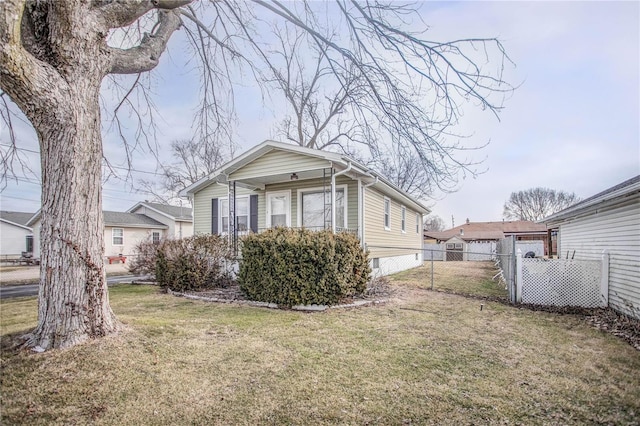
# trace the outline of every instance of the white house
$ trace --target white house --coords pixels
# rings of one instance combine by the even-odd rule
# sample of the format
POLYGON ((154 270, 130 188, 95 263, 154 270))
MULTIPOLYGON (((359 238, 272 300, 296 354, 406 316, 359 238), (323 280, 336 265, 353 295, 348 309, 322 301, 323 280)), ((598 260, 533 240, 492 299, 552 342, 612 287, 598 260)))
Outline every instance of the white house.
MULTIPOLYGON (((165 205, 157 203, 142 202, 136 204, 127 212, 104 211, 104 230, 105 252, 106 257, 122 255, 126 257, 134 254, 136 245, 143 240, 159 241, 166 238, 181 238, 193 235, 193 227, 190 208, 165 205)), ((40 211, 33 215, 27 224, 33 231, 33 249, 34 257, 40 257, 40 211)))
POLYGON ((543 220, 549 229, 557 232, 559 257, 566 256, 576 259, 600 259, 603 251, 607 251, 610 259, 609 274, 609 305, 619 311, 640 319, 640 175, 639 175, 584 200, 543 220))
POLYGON ((31 252, 33 249, 33 233, 32 228, 27 225, 34 213, 6 211, 0 211, 0 259, 15 258, 20 257, 22 252, 31 252))

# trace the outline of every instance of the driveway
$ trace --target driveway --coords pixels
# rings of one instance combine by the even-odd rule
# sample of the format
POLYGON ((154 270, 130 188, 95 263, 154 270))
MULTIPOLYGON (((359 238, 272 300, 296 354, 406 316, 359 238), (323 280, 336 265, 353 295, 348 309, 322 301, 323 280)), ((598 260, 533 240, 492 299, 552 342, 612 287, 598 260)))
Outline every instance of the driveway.
MULTIPOLYGON (((0 270, 0 299, 19 297, 33 296, 38 294, 39 266, 17 266, 13 267, 2 267, 0 270)), ((140 277, 129 274, 125 264, 106 264, 107 282, 110 285, 121 283, 129 283, 135 280, 144 280, 148 277, 140 277)))
MULTIPOLYGON (((39 284, 17 284, 15 285, 4 285, 0 286, 0 299, 4 299, 20 297, 36 296, 38 294, 39 284)), ((109 286, 122 283, 130 283, 136 281, 145 281, 149 278, 144 276, 125 275, 120 276, 107 277, 107 283, 109 286)))

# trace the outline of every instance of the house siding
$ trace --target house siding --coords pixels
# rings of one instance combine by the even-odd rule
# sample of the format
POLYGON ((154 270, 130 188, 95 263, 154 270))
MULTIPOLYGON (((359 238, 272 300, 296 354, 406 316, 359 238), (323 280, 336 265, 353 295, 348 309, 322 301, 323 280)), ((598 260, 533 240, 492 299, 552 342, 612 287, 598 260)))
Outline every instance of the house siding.
POLYGON ((29 235, 33 235, 32 231, 1 221, 0 222, 0 233, 1 237, 0 242, 0 253, 2 256, 19 257, 22 252, 26 250, 26 237, 29 235))
MULTIPOLYGON (((211 207, 211 200, 215 198, 224 198, 228 196, 228 190, 227 186, 214 183, 199 191, 194 195, 193 204, 193 217, 194 221, 193 234, 211 234, 211 220, 212 216, 211 207)), ((238 196, 251 194, 255 193, 260 194, 260 192, 240 187, 236 187, 236 191, 238 196)), ((264 203, 263 199, 261 203, 259 195, 259 205, 264 203)))
POLYGON ((604 249, 608 251, 610 260, 609 273, 609 305, 615 309, 640 319, 640 196, 636 195, 633 200, 629 200, 624 204, 606 209, 600 209, 592 215, 577 218, 559 225, 558 249, 559 257, 566 257, 568 252, 569 258, 599 260, 604 249))
POLYGON ((105 250, 104 252, 105 256, 113 256, 121 254, 125 256, 133 256, 135 253, 135 247, 138 243, 146 240, 150 240, 153 232, 159 232, 161 238, 166 238, 167 230, 165 229, 136 228, 121 226, 105 226, 104 232, 105 250), (124 239, 124 245, 113 245, 112 231, 115 228, 123 229, 124 239))
POLYGON ((168 230, 166 231, 166 235, 171 238, 177 238, 176 236, 175 221, 172 220, 163 215, 143 206, 139 208, 132 213, 143 214, 155 220, 168 226, 168 230))
MULTIPOLYGON (((273 192, 291 190, 291 227, 301 227, 298 215, 299 208, 298 203, 298 191, 313 188, 321 188, 325 185, 328 191, 330 188, 330 178, 323 182, 323 179, 310 179, 305 180, 266 185, 265 192, 273 192)), ((336 186, 339 187, 346 185, 347 189, 347 227, 354 230, 358 229, 358 210, 357 187, 357 181, 345 176, 336 176, 336 186)), ((261 208, 259 201, 259 211, 261 223, 266 225, 266 209, 264 201, 261 208)))
POLYGON ((166 215, 160 213, 154 210, 141 205, 141 206, 134 210, 132 213, 143 214, 155 220, 168 226, 166 233, 167 238, 174 238, 176 239, 185 238, 193 235, 193 225, 191 222, 182 220, 174 220, 166 215))
POLYGON ((369 258, 415 255, 413 254, 418 253, 420 263, 422 259, 422 240, 421 223, 418 228, 420 232, 416 233, 416 211, 406 206, 406 233, 401 231, 401 208, 403 204, 396 199, 386 196, 373 188, 364 188, 364 202, 365 241, 370 253, 369 258), (384 222, 384 198, 390 199, 390 230, 385 229, 384 222))
POLYGON ((258 178, 269 175, 288 174, 295 172, 314 170, 332 167, 329 161, 318 158, 280 150, 276 149, 256 159, 235 172, 229 174, 229 180, 236 180, 258 178))
MULTIPOLYGON (((238 196, 254 194, 258 194, 258 227, 260 231, 266 229, 266 192, 291 191, 290 210, 292 227, 299 227, 298 212, 298 190, 303 190, 311 188, 323 188, 323 179, 310 179, 266 185, 264 190, 257 190, 253 191, 243 188, 237 188, 238 196)), ((227 187, 219 184, 213 184, 196 193, 194 197, 194 233, 211 233, 211 199, 225 197, 229 194, 227 187)), ((335 185, 340 186, 347 185, 347 227, 354 230, 358 228, 358 214, 357 181, 345 176, 337 176, 335 185)), ((330 189, 330 180, 326 181, 326 188, 330 189)))

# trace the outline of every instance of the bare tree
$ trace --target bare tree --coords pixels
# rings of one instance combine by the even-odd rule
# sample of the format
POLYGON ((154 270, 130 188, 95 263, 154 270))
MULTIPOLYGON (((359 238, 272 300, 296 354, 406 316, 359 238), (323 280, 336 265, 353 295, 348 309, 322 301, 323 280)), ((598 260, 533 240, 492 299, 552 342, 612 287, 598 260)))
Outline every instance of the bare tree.
MULTIPOLYGON (((153 130, 153 107, 147 73, 156 67, 174 32, 182 25, 191 56, 189 62, 201 71, 202 103, 195 120, 199 132, 195 140, 225 137, 233 120, 233 80, 253 77, 260 83, 266 77, 262 70, 269 61, 269 49, 259 36, 274 25, 273 21, 288 22, 306 33, 305 41, 321 53, 336 88, 350 88, 353 75, 366 101, 349 112, 358 124, 375 119, 377 124, 363 138, 373 137, 373 131, 385 133, 389 145, 410 147, 435 183, 445 187, 455 181, 456 170, 465 169, 465 162, 455 157, 458 147, 442 140, 450 125, 457 123, 462 102, 472 101, 498 115, 503 95, 512 89, 502 81, 502 68, 508 57, 497 39, 468 39, 443 42, 426 40, 419 14, 410 4, 342 1, 333 3, 244 1, 222 0, 208 3, 185 0, 38 0, 0 0, 0 87, 3 103, 8 96, 35 128, 40 144, 42 184, 41 249, 41 278, 37 325, 26 344, 44 349, 66 347, 117 331, 118 325, 109 305, 102 255, 104 251, 101 182, 103 151, 101 127, 102 114, 111 114, 113 127, 121 135, 128 154, 143 142, 151 149, 157 148, 153 130), (101 111, 100 88, 104 79, 121 98, 112 112, 101 111), (120 121, 126 112, 141 121, 133 140, 127 138, 120 121)), ((19 143, 11 132, 12 147, 19 143)), ((2 158, 12 162, 11 155, 2 158)))
POLYGON ((445 230, 445 224, 442 218, 436 215, 428 215, 424 220, 424 224, 423 229, 426 231, 437 231, 437 232, 445 230))
POLYGON ((503 218, 510 220, 515 220, 538 221, 552 214, 562 210, 576 203, 581 200, 573 193, 569 193, 546 188, 537 187, 530 189, 511 193, 510 197, 504 206, 503 218))
POLYGON ((197 141, 184 139, 171 142, 171 152, 173 161, 169 163, 160 163, 160 180, 139 179, 138 184, 147 193, 151 194, 157 201, 168 204, 173 204, 179 200, 178 192, 213 172, 235 155, 235 145, 230 142, 224 147, 219 141, 211 140, 197 141))
MULTIPOLYGON (((429 88, 424 91, 410 82, 406 88, 415 90, 416 95, 422 92, 430 102, 444 102, 447 106, 444 110, 426 107, 417 115, 411 105, 422 103, 404 91, 404 84, 399 84, 387 75, 380 81, 372 80, 381 76, 366 74, 367 68, 351 61, 332 57, 328 44, 312 44, 307 49, 305 40, 314 36, 287 22, 284 29, 277 26, 274 31, 277 41, 277 49, 271 58, 264 56, 272 75, 270 82, 275 84, 289 105, 290 113, 283 121, 279 129, 286 139, 301 146, 351 153, 357 152, 360 159, 383 173, 396 185, 408 193, 418 197, 430 194, 436 189, 449 190, 455 186, 460 172, 476 175, 478 163, 456 154, 468 149, 456 143, 448 144, 446 130, 457 122, 458 111, 455 95, 443 91, 456 88, 455 84, 449 87, 436 79, 427 79, 429 88), (393 101, 387 100, 387 85, 393 86, 393 101), (386 113, 380 114, 380 110, 394 110, 392 120, 386 113)), ((489 75, 478 73, 475 78, 489 94, 494 91, 504 93, 511 87, 498 76, 490 83, 489 75)), ((483 106, 497 112, 503 102, 491 103, 483 96, 483 106)), ((449 46, 465 60, 470 60, 455 44, 449 46)), ((385 55, 374 58, 378 66, 385 55)), ((504 53, 498 42, 499 53, 504 53)), ((406 61, 406 57, 400 55, 402 61, 406 61)), ((481 149, 484 143, 474 148, 481 149)), ((454 74, 461 72, 454 68, 454 74)))

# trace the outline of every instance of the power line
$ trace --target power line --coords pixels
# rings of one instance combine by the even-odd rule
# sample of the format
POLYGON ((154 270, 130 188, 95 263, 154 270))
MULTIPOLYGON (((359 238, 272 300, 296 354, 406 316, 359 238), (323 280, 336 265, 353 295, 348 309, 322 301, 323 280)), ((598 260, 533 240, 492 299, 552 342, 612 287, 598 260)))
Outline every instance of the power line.
POLYGON ((40 203, 40 200, 36 200, 24 198, 12 196, 4 195, 1 197, 15 199, 20 200, 36 202, 40 203))
MULTIPOLYGON (((148 171, 125 167, 119 166, 108 165, 103 165, 103 167, 114 169, 127 171, 139 173, 148 174, 158 176, 164 176, 164 174, 155 172, 148 171)), ((13 148, 17 150, 32 153, 39 154, 41 152, 25 148, 17 147, 12 145, 4 144, 0 144, 0 146, 11 148, 13 148)))

